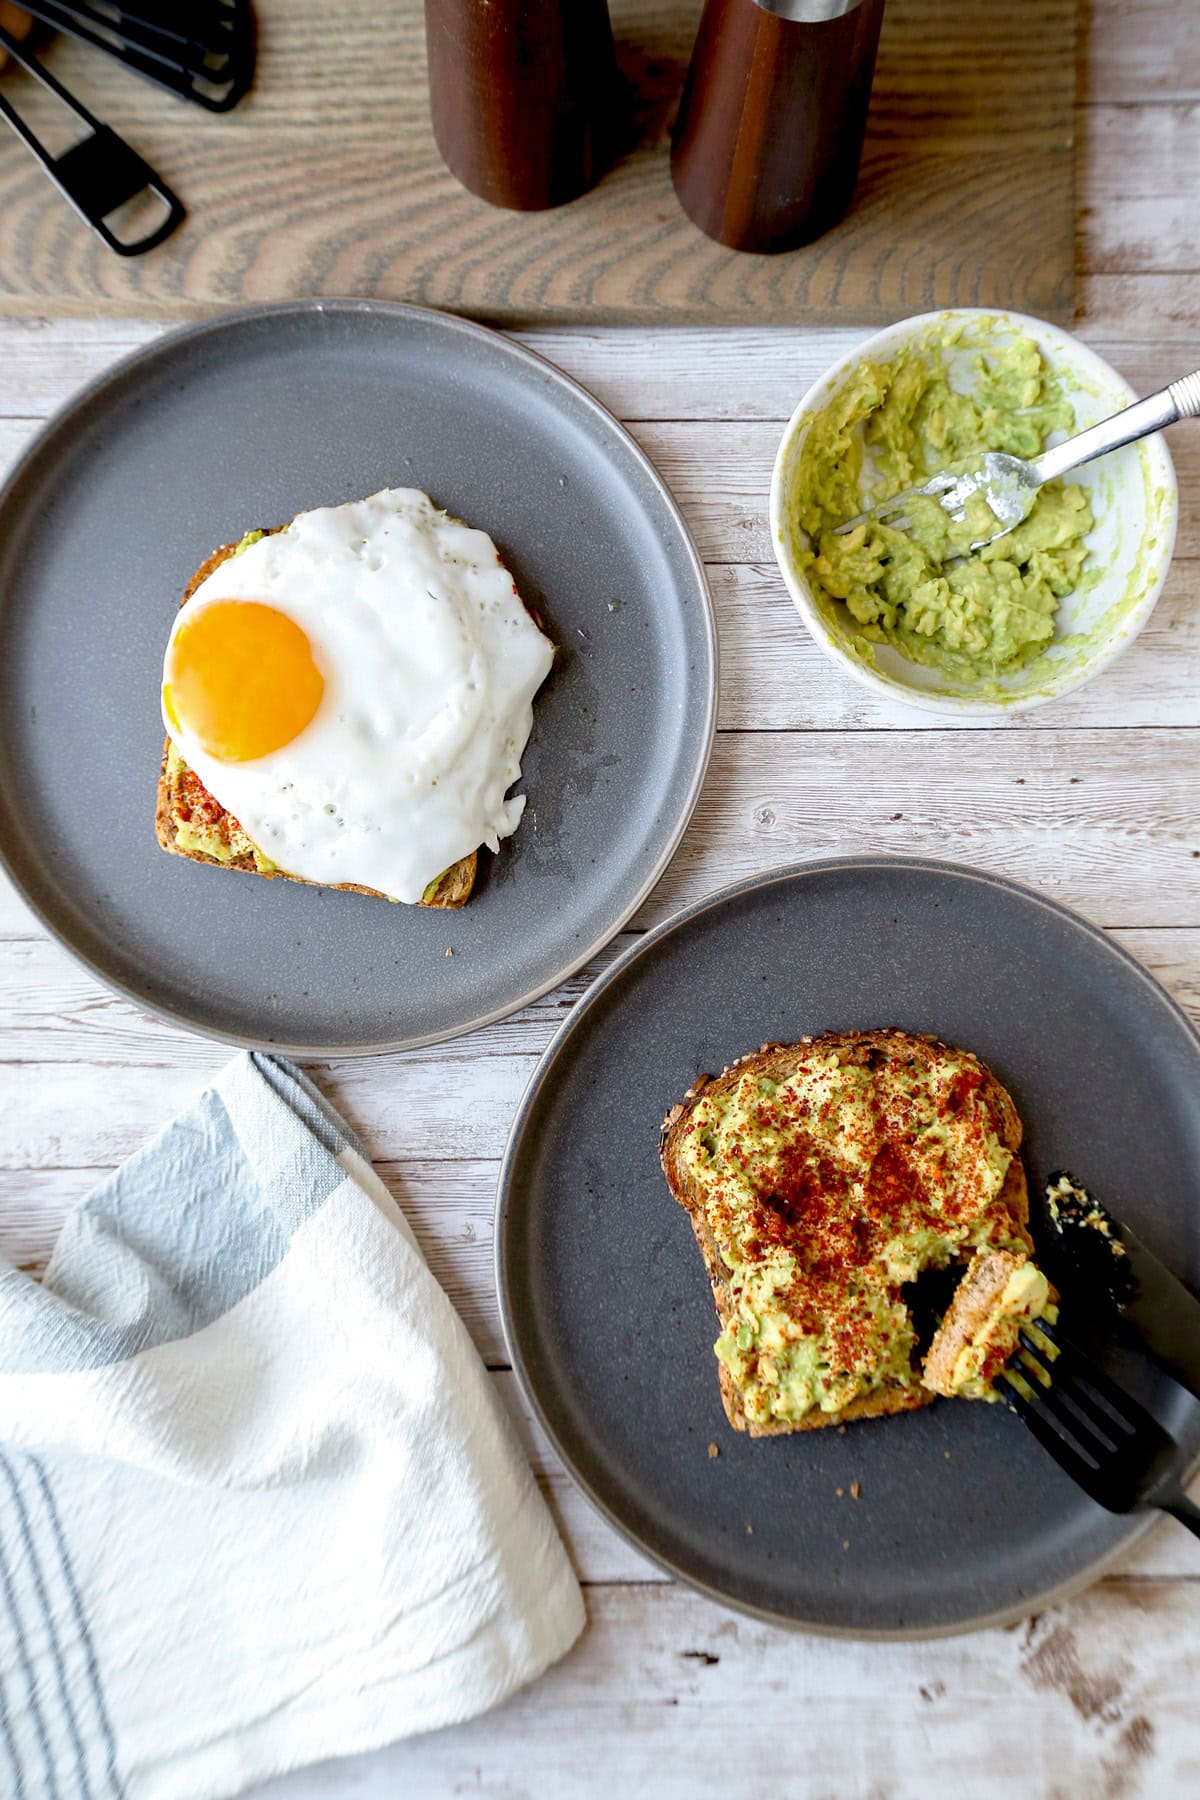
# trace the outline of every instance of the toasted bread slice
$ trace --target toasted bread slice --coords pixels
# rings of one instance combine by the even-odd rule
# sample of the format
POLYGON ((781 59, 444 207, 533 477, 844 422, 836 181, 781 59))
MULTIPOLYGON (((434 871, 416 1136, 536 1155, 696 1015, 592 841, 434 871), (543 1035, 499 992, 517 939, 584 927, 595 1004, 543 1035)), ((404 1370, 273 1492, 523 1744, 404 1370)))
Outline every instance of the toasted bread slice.
MULTIPOLYGON (((962 1059, 996 1139, 1012 1157, 1002 1188, 991 1204, 1006 1236, 1017 1245, 1031 1248, 1027 1232, 1028 1190, 1018 1154, 1023 1129, 1009 1093, 978 1060, 926 1036, 918 1037, 894 1029, 864 1032, 830 1033, 789 1045, 769 1044, 729 1065, 718 1078, 702 1076, 665 1118, 660 1137, 660 1160, 671 1191, 688 1212, 706 1266, 722 1331, 727 1331, 734 1313, 733 1270, 727 1265, 707 1217, 704 1185, 698 1182, 683 1155, 685 1139, 701 1098, 730 1094, 747 1075, 778 1082, 801 1067, 815 1053, 836 1052, 840 1062, 875 1070, 895 1059, 907 1066, 949 1055, 962 1059)), ((735 1429, 757 1437, 838 1425, 857 1419, 903 1412, 929 1404, 936 1395, 922 1382, 915 1362, 902 1379, 886 1380, 832 1411, 814 1405, 798 1419, 750 1419, 731 1369, 723 1361, 718 1364, 721 1396, 728 1420, 735 1429)))
MULTIPOLYGON (((216 867, 254 873, 269 879, 277 877, 307 885, 333 885, 339 890, 388 899, 378 890, 355 884, 317 884, 271 865, 264 866, 235 819, 208 792, 196 774, 171 756, 171 739, 165 739, 158 783, 155 824, 159 845, 169 853, 216 867), (229 856, 217 857, 179 842, 179 829, 198 805, 204 806, 206 821, 235 848, 229 856)), ((461 908, 471 896, 477 873, 477 853, 473 851, 443 872, 418 904, 440 908, 461 908)), ((207 577, 239 547, 229 543, 214 550, 199 567, 186 587, 181 605, 185 605, 207 577)), ((264 537, 284 528, 276 527, 263 532, 264 537)))
MULTIPOLYGON (((834 1411, 814 1408, 797 1421, 753 1422, 747 1416, 741 1395, 727 1366, 718 1362, 718 1378, 721 1398, 728 1421, 735 1430, 746 1432, 753 1437, 780 1435, 917 1409, 930 1403, 937 1396, 926 1387, 903 1387, 898 1384, 883 1386, 834 1411)), ((707 1269, 716 1310, 723 1331, 728 1327, 732 1313, 727 1271, 714 1240, 694 1212, 692 1224, 707 1269)))

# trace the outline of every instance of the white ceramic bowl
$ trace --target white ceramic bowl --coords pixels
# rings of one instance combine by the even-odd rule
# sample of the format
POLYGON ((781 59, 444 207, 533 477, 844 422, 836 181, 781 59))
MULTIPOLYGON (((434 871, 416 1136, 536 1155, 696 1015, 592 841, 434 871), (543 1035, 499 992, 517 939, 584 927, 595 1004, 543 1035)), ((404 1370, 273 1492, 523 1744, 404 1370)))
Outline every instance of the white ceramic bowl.
POLYGON ((1177 487, 1172 463, 1161 433, 1115 451, 1067 477, 1088 487, 1096 523, 1086 542, 1102 579, 1084 592, 1067 596, 1058 607, 1054 640, 1036 660, 977 691, 939 669, 910 662, 890 646, 866 644, 845 607, 815 589, 799 565, 790 494, 798 457, 813 415, 829 403, 862 360, 887 361, 905 345, 940 328, 963 327, 962 365, 952 368, 952 379, 969 387, 968 354, 1023 334, 1033 338, 1066 384, 1080 431, 1137 398, 1127 382, 1097 355, 1064 330, 1022 314, 974 309, 958 309, 914 316, 878 332, 828 371, 804 396, 788 423, 776 458, 770 497, 770 524, 775 554, 792 599, 817 643, 852 678, 875 693, 928 711, 996 716, 1037 706, 1079 687, 1106 668, 1142 629, 1162 589, 1173 549, 1177 515, 1177 487))

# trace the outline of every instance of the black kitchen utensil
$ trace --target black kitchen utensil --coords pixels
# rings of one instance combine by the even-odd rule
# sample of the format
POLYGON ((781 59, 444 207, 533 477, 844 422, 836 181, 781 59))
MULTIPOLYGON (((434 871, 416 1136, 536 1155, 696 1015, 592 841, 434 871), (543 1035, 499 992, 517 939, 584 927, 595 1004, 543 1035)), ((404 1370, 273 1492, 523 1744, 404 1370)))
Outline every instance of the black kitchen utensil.
POLYGON ((255 20, 248 0, 209 0, 205 6, 155 8, 146 0, 136 6, 99 4, 96 0, 29 0, 28 11, 38 20, 98 48, 152 82, 207 109, 223 113, 237 104, 252 84, 255 59, 255 20))
POLYGON ((1174 1380, 1200 1399, 1200 1300, 1155 1256, 1135 1233, 1107 1210, 1094 1194, 1064 1170, 1050 1175, 1046 1192, 1047 1223, 1039 1245, 1047 1267, 1061 1291, 1069 1298, 1077 1334, 1090 1350, 1109 1338, 1118 1326, 1137 1339, 1174 1380))
POLYGON ((0 113, 37 158, 72 206, 111 249, 123 256, 141 255, 163 242, 185 217, 185 209, 176 195, 132 147, 98 119, 37 60, 20 41, 0 27, 0 46, 15 62, 59 100, 87 129, 87 134, 61 154, 53 156, 18 112, 6 94, 0 91, 0 113), (108 222, 119 210, 145 193, 155 196, 165 210, 158 224, 143 236, 133 239, 119 237, 108 222))
POLYGON ((1041 1445, 1093 1500, 1111 1512, 1124 1514, 1152 1507, 1170 1514, 1200 1538, 1200 1508, 1184 1494, 1181 1477, 1184 1452, 1157 1419, 1063 1335, 1060 1325, 1049 1326, 1044 1318, 1020 1334, 1020 1349, 999 1376, 1005 1399, 1041 1445))

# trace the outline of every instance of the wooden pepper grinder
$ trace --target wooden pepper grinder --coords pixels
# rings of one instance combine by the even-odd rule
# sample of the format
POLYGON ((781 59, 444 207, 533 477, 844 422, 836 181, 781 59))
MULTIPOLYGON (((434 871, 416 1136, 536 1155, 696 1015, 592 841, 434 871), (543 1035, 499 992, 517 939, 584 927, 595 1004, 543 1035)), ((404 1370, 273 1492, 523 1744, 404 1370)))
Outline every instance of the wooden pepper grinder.
POLYGON ((463 186, 496 206, 537 211, 569 201, 588 189, 604 170, 617 91, 616 61, 606 0, 426 0, 427 51, 434 135, 444 160, 463 186))
POLYGON ((713 239, 737 249, 762 252, 784 251, 815 238, 837 221, 849 206, 858 172, 884 0, 707 0, 693 51, 673 142, 672 173, 679 200, 693 221, 713 239))

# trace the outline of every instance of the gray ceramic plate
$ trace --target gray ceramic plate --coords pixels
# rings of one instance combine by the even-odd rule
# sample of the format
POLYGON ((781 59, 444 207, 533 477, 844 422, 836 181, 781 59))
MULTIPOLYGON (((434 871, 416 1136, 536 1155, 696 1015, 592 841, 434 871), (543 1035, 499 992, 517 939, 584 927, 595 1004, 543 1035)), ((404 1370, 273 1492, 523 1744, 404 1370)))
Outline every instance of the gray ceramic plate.
POLYGON ((439 1040, 509 1013, 577 968, 627 920, 663 870, 689 817, 703 778, 716 714, 716 636, 702 568, 676 506, 647 459, 608 413, 552 366, 493 333, 449 316, 404 307, 348 302, 281 305, 233 315, 172 335, 115 367, 50 423, 0 494, 0 842, 9 871, 43 920, 96 974, 154 1012, 228 1040, 321 1054, 377 1051, 439 1040), (158 697, 162 653, 184 585, 207 552, 253 526, 284 523, 300 510, 366 495, 386 485, 416 485, 493 535, 562 651, 536 706, 534 734, 524 760, 525 821, 496 858, 482 852, 480 885, 465 911, 449 914, 222 872, 162 854, 154 840, 153 811, 162 736, 158 697))
MULTIPOLYGON (((722 891, 647 936, 591 987, 546 1052, 516 1118, 502 1171, 497 1222, 498 1285, 512 1362, 553 1443, 585 1492, 627 1536, 667 1569, 724 1602, 786 1622, 855 1635, 920 1636, 1017 1618, 1093 1575, 1145 1522, 1114 1518, 1087 1501, 1004 1408, 949 1401, 907 1416, 756 1442, 729 1430, 718 1396, 711 1293, 687 1217, 667 1191, 657 1160, 659 1123, 694 1079, 762 1043, 830 1029, 895 1025, 973 1048, 1010 1088, 1026 1126, 1025 1162, 1035 1193, 1053 1166, 1072 1167, 1190 1283, 1200 1289, 1200 1041, 1178 1008, 1139 966, 1096 929, 1030 891, 964 869, 925 861, 856 859, 785 870, 722 891)), ((1137 1357, 1119 1359, 1122 1372, 1175 1432, 1190 1457, 1200 1453, 1200 1408, 1137 1357)))

